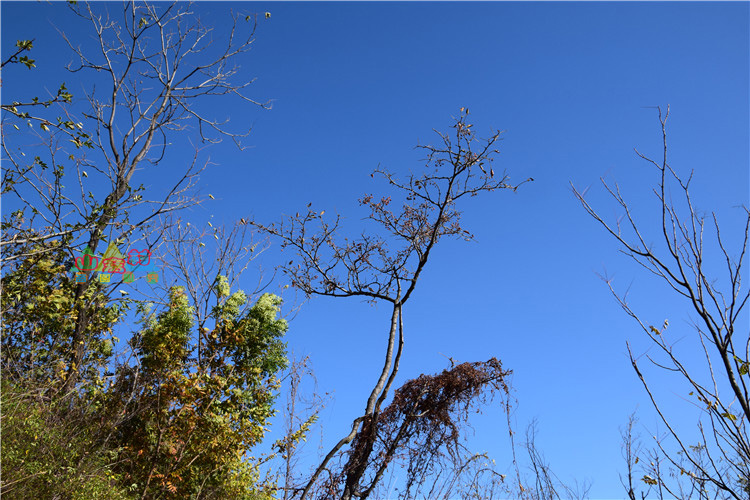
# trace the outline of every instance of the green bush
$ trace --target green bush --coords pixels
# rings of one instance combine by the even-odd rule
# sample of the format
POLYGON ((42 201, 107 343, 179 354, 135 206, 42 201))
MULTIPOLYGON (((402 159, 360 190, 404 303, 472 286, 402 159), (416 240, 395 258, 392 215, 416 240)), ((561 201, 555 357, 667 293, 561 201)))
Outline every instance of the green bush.
POLYGON ((0 418, 2 429, 2 497, 9 499, 67 499, 71 500, 102 499, 114 500, 132 498, 120 487, 121 479, 113 472, 114 458, 113 453, 97 445, 95 441, 96 428, 90 423, 90 418, 48 401, 36 390, 25 390, 7 381, 3 381, 1 394, 2 412, 0 418))

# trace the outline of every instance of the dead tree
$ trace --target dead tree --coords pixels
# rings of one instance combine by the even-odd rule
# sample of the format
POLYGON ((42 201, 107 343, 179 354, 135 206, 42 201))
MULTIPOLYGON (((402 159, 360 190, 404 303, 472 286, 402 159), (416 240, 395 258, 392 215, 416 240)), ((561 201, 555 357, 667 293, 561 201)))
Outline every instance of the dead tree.
MULTIPOLYGON (((338 441, 323 459, 302 489, 301 498, 308 498, 323 472, 327 471, 332 459, 356 439, 365 439, 363 433, 377 425, 385 402, 398 370, 404 344, 404 306, 412 295, 433 249, 441 238, 449 236, 471 241, 473 235, 461 226, 458 203, 464 198, 503 189, 517 189, 506 174, 495 174, 492 164, 501 132, 495 132, 487 139, 479 140, 468 121, 468 110, 462 108, 450 133, 437 132, 440 138, 438 145, 418 145, 426 154, 424 170, 420 175, 412 173, 402 180, 387 171, 377 169, 371 176, 382 176, 391 188, 393 196, 376 197, 368 194, 359 203, 369 209, 369 218, 379 229, 363 233, 355 239, 342 238, 340 234, 341 217, 337 216, 331 222, 309 205, 306 212, 285 218, 280 223, 269 225, 253 222, 261 231, 280 239, 282 248, 294 250, 296 257, 281 267, 294 285, 309 296, 356 297, 369 301, 389 303, 391 310, 383 367, 368 395, 363 413, 353 421, 350 431, 338 441)), ((363 487, 356 478, 362 475, 361 464, 369 464, 368 460, 358 454, 350 454, 350 463, 344 467, 349 478, 342 498, 363 495, 363 487)))
POLYGON ((657 175, 656 186, 653 190, 658 204, 657 244, 652 244, 642 224, 636 221, 630 206, 618 188, 601 181, 623 214, 616 223, 608 222, 585 200, 583 192, 572 190, 584 209, 619 243, 623 252, 644 268, 664 281, 671 290, 686 301, 697 316, 693 323, 696 333, 694 349, 704 356, 704 367, 691 366, 673 346, 677 340, 667 329, 668 322, 654 325, 631 309, 626 296, 616 293, 609 278, 607 284, 624 311, 636 321, 642 331, 657 349, 658 355, 648 355, 649 362, 671 373, 687 386, 686 394, 705 414, 697 429, 697 443, 689 441, 691 432, 677 427, 663 403, 658 400, 642 370, 642 364, 628 345, 631 363, 676 449, 671 448, 661 435, 656 438, 657 449, 663 459, 660 470, 654 470, 645 482, 656 489, 679 497, 687 491, 700 492, 700 497, 750 498, 750 443, 747 426, 750 421, 749 373, 750 337, 746 324, 740 321, 750 294, 741 288, 743 263, 746 259, 750 211, 742 206, 744 222, 738 248, 733 252, 728 251, 715 213, 708 220, 694 205, 689 191, 693 173, 684 178, 668 161, 666 120, 670 111, 668 107, 665 114, 659 109, 663 154, 657 162, 635 150, 636 154, 654 168, 657 175), (711 271, 723 267, 726 271, 722 278, 712 276, 711 271), (689 484, 683 485, 678 478, 686 478, 689 484))
POLYGON ((537 423, 534 419, 527 427, 525 446, 529 459, 528 467, 530 474, 526 486, 521 485, 519 497, 525 500, 557 500, 564 498, 582 500, 588 498, 591 485, 587 480, 579 484, 577 480, 572 484, 566 484, 553 472, 550 465, 546 460, 543 454, 536 444, 537 423))

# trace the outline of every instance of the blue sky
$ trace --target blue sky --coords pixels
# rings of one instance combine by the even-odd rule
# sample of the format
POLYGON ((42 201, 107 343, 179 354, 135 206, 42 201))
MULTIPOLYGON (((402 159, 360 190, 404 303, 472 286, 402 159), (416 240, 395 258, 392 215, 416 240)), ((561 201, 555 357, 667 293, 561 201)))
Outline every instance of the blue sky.
MULTIPOLYGON (((241 79, 257 78, 248 91, 257 100, 274 100, 270 111, 213 100, 204 109, 253 130, 241 153, 227 143, 206 150, 214 164, 201 179, 201 191, 216 197, 185 217, 231 223, 244 215, 269 222, 313 204, 316 208, 343 214, 352 235, 361 232, 364 214, 355 201, 364 193, 388 191, 368 175, 379 165, 401 174, 419 166, 415 144, 434 140, 432 129, 445 130, 462 105, 470 109, 476 131, 487 136, 491 128, 506 130, 495 169, 505 169, 513 180, 536 179, 514 193, 504 192, 470 200, 464 207, 465 226, 476 235, 476 243, 445 241, 439 245, 405 314, 406 346, 399 382, 447 368, 444 354, 465 362, 497 357, 514 373, 517 432, 535 417, 539 423, 538 444, 561 478, 593 480, 592 498, 623 498, 617 474, 623 470, 618 429, 638 407, 644 436, 659 432, 645 395, 627 360, 626 341, 640 354, 649 346, 612 298, 598 275, 606 272, 620 291, 629 288, 632 305, 654 325, 669 317, 674 336, 691 338, 689 306, 617 252, 617 245, 582 211, 569 186, 590 187, 586 197, 606 215, 617 215, 598 183, 599 176, 619 183, 654 239, 658 236, 653 200, 654 173, 632 150, 658 157, 662 143, 655 106, 672 106, 668 124, 671 164, 682 173, 695 170, 694 197, 700 211, 717 211, 728 227, 737 227, 743 216, 735 206, 748 203, 750 50, 750 4, 741 2, 463 3, 213 3, 197 3, 194 8, 210 25, 226 21, 228 9, 273 14, 260 22, 254 49, 241 59, 241 79)), ((326 444, 338 439, 364 406, 366 393, 381 370, 388 309, 351 300, 316 299, 304 304, 291 324, 287 341, 297 354, 311 356, 321 390, 335 392, 322 417, 326 444)), ((71 56, 53 26, 75 35, 83 45, 92 42, 60 4, 2 2, 3 56, 18 38, 35 38, 36 71, 14 68, 3 75, 3 102, 64 80, 75 95, 84 84, 61 69, 71 56)), ((501 462, 507 458, 501 413, 492 409, 476 423, 477 446, 484 446, 501 462)), ((699 413, 667 379, 654 372, 669 409, 679 413, 682 425, 694 426, 699 413)), ((157 187, 186 156, 176 145, 156 170, 142 172, 140 181, 157 187)), ((262 265, 271 269, 281 258, 273 248, 263 256, 262 265)))

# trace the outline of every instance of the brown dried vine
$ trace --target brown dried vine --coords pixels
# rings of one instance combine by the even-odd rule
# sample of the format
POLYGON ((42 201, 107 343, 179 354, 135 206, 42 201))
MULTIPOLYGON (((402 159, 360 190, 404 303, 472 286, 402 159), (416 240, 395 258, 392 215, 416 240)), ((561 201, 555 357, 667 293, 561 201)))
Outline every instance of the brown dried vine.
POLYGON ((406 469, 406 485, 402 494, 407 498, 424 484, 424 478, 445 460, 459 467, 463 462, 462 429, 467 422, 471 410, 489 402, 498 391, 508 397, 510 389, 505 379, 512 373, 503 369, 500 361, 493 357, 485 362, 462 363, 437 375, 423 375, 407 382, 395 392, 392 402, 377 416, 367 419, 352 443, 346 467, 326 487, 329 492, 343 489, 343 496, 366 498, 372 493, 389 465, 394 461, 402 462, 406 469))

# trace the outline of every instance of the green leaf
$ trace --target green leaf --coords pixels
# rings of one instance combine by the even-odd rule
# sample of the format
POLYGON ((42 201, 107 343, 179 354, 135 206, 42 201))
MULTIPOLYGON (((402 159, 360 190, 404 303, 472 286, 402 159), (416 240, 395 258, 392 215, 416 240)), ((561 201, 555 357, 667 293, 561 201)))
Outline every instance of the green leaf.
POLYGON ((735 355, 734 354, 734 359, 737 364, 739 364, 739 371, 740 375, 747 375, 749 371, 750 367, 750 363, 747 361, 742 360, 742 359, 735 355))
POLYGON ((648 485, 656 485, 658 484, 657 480, 656 480, 649 475, 644 475, 642 479, 642 481, 648 485))
POLYGON ((18 61, 23 64, 27 66, 30 69, 35 66, 35 60, 30 58, 26 56, 21 56, 18 61))
POLYGON ((33 40, 17 40, 16 44, 16 48, 17 47, 23 50, 30 50, 33 46, 33 40))

